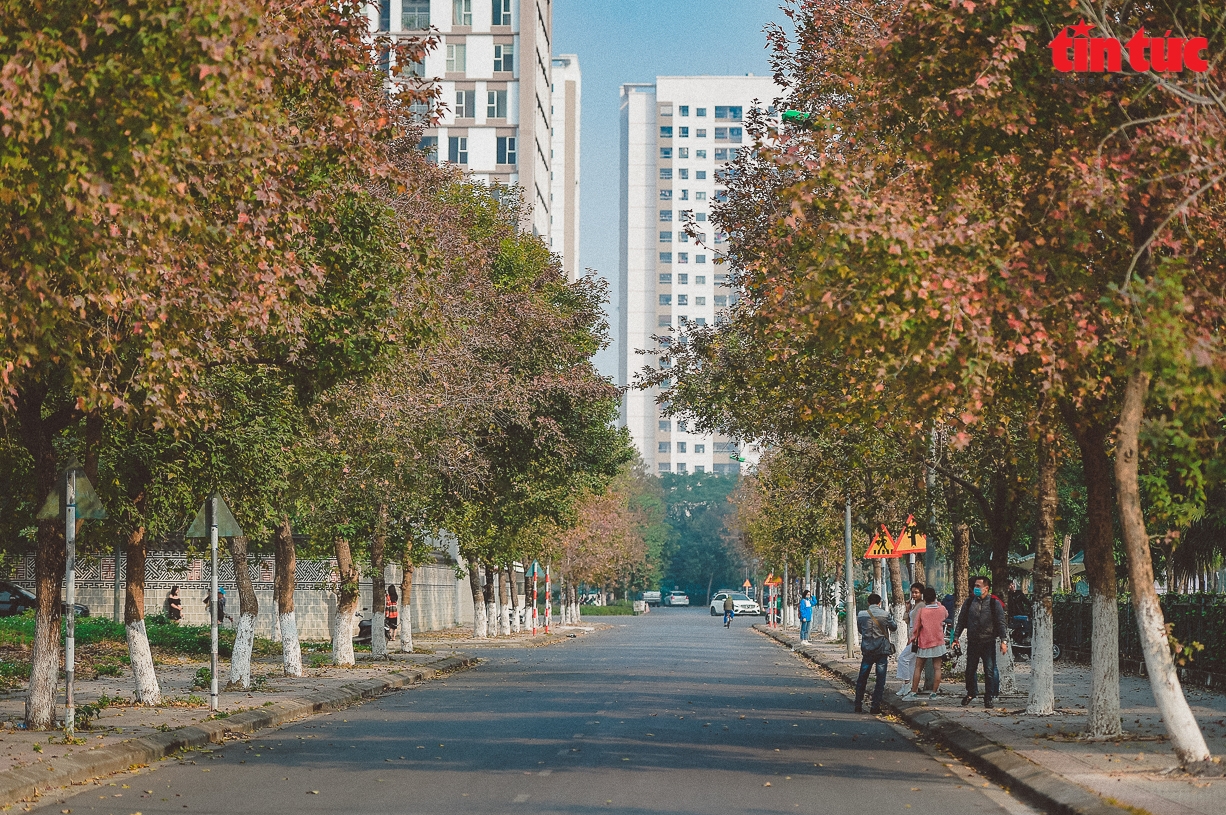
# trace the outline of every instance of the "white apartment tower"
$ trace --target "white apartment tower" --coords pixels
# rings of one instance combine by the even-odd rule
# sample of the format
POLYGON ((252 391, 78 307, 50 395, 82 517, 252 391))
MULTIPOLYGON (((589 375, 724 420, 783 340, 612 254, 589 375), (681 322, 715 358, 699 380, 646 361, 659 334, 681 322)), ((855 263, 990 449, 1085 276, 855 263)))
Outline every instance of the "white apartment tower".
POLYGON ((372 27, 395 35, 420 36, 432 27, 439 32, 440 44, 412 72, 438 80, 446 110, 438 125, 427 129, 422 145, 436 152, 437 158, 465 167, 475 180, 521 186, 528 209, 523 226, 548 240, 550 220, 551 41, 552 0, 375 0, 372 4, 372 27))
MULTIPOLYGON (((727 268, 719 261, 724 237, 713 230, 709 219, 711 205, 724 194, 719 171, 748 144, 742 120, 755 103, 767 108, 781 92, 771 78, 750 76, 696 76, 692 77, 657 77, 655 84, 626 84, 621 87, 621 244, 619 337, 621 341, 620 383, 632 383, 635 372, 653 359, 635 351, 657 347, 652 335, 670 336, 673 342, 684 341, 686 325, 712 324, 736 295, 728 285, 727 268), (685 224, 691 220, 703 239, 699 243, 685 233, 685 224)), ((733 439, 690 432, 684 423, 662 417, 656 401, 659 389, 626 391, 620 419, 629 429, 642 458, 653 472, 702 472, 731 473, 739 471, 742 445, 733 439)))
POLYGON ((551 196, 550 201, 551 223, 550 241, 552 250, 561 256, 569 280, 574 281, 583 271, 579 261, 580 183, 580 123, 582 82, 579 60, 576 55, 567 54, 554 57, 552 61, 552 117, 551 196))

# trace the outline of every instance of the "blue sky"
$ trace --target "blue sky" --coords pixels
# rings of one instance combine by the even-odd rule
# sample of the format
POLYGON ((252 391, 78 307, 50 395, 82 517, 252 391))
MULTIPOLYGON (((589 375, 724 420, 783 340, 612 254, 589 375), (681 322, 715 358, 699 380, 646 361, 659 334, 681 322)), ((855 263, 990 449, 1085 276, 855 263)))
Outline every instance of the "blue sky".
MULTIPOLYGON (((581 212, 580 263, 597 271, 612 282, 609 322, 616 327, 616 280, 619 262, 619 142, 618 123, 619 85, 629 82, 649 82, 659 75, 703 75, 770 74, 764 27, 770 22, 786 22, 776 0, 553 0, 553 52, 578 54, 582 72, 581 169, 581 212)), ((600 353, 596 361, 604 374, 615 375, 618 350, 615 346, 600 353)))

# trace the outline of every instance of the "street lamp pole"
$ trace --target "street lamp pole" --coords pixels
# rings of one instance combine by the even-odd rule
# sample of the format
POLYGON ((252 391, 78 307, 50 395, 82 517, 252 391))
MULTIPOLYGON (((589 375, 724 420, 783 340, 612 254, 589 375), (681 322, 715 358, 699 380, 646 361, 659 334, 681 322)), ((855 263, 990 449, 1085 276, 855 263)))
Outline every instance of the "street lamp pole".
POLYGON ((853 574, 852 531, 852 506, 850 494, 847 496, 845 507, 844 539, 845 547, 845 592, 846 654, 849 658, 854 656, 855 643, 856 605, 853 574))

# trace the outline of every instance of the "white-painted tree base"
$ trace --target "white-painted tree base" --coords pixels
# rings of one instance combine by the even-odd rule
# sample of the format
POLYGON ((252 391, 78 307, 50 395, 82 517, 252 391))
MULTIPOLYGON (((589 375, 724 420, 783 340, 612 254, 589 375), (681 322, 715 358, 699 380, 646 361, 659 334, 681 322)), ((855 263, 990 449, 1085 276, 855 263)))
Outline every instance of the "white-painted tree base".
POLYGON ((404 653, 412 653, 414 649, 412 625, 411 616, 408 608, 402 606, 399 619, 401 624, 399 628, 399 635, 401 651, 404 653))
POLYGON ((1020 693, 1017 682, 1013 656, 1012 644, 1006 640, 1008 644, 1005 653, 997 655, 1000 680, 999 695, 1016 695, 1020 693))
POLYGON ((372 659, 388 659, 388 648, 384 626, 386 617, 386 611, 379 611, 372 614, 371 632, 372 659))
POLYGON ((487 638, 487 627, 486 606, 483 602, 478 600, 474 605, 474 638, 481 639, 487 638))
POLYGON ((283 668, 285 675, 299 677, 303 675, 301 648, 296 621, 296 617, 294 611, 277 616, 283 652, 283 668))
POLYGON ((1055 709, 1053 643, 1053 622, 1050 614, 1044 603, 1036 602, 1034 608, 1031 655, 1030 659, 1031 675, 1027 710, 1027 714, 1040 716, 1053 715, 1055 709))
POLYGON ((353 614, 351 609, 344 609, 337 612, 335 618, 335 632, 332 645, 332 652, 333 664, 339 666, 351 666, 355 665, 355 659, 352 638, 353 614))
POLYGON ((1118 633, 1118 611, 1116 599, 1092 595, 1091 600, 1092 626, 1091 649, 1091 679, 1090 698, 1087 707, 1087 737, 1094 739, 1107 739, 1116 737, 1122 733, 1120 709, 1118 633))
POLYGON ((251 658, 255 633, 255 616, 250 614, 240 614, 236 627, 235 641, 233 646, 230 667, 229 684, 247 689, 251 687, 251 658))
POLYGON ((125 625, 125 632, 134 682, 134 699, 138 704, 159 705, 162 698, 153 663, 144 619, 125 625))
POLYGON ((496 602, 486 603, 485 611, 487 624, 487 635, 492 638, 498 637, 500 630, 499 616, 496 602))

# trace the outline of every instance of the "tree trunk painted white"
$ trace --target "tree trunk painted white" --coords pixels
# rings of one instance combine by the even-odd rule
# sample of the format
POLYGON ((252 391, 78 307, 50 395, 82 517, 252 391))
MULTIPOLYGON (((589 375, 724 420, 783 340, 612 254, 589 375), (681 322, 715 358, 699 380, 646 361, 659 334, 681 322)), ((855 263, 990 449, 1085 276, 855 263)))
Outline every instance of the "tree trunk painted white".
POLYGON ((1139 455, 1138 436, 1149 386, 1149 374, 1135 372, 1128 380, 1118 428, 1115 467, 1118 506, 1130 573, 1133 604, 1143 653, 1152 691, 1173 749, 1183 766, 1209 761, 1211 756, 1200 728, 1188 705, 1172 659, 1164 617, 1156 592, 1152 567, 1152 555, 1145 526, 1138 481, 1139 455))
POLYGON ((237 622, 234 642, 230 664, 229 684, 247 689, 251 688, 251 662, 255 633, 256 615, 241 613, 237 622))
POLYGON ((1056 479, 1059 463, 1054 438, 1045 427, 1040 429, 1038 452, 1038 519, 1036 539, 1036 553, 1032 571, 1034 584, 1030 665, 1031 673, 1027 711, 1030 715, 1052 715, 1054 711, 1054 679, 1052 598, 1056 525, 1059 499, 1056 479))
POLYGON ((1032 624, 1031 676, 1027 712, 1032 715, 1053 715, 1055 711, 1053 645, 1054 640, 1053 621, 1048 604, 1036 601, 1034 605, 1034 613, 1032 624))
POLYGON ((909 638, 909 616, 907 612, 905 598, 903 593, 901 565, 898 558, 887 559, 888 574, 890 579, 890 593, 892 602, 889 608, 891 614, 897 625, 897 629, 893 636, 896 653, 901 653, 909 638))
POLYGON ((124 626, 134 680, 134 699, 138 704, 157 705, 161 703, 161 694, 154 667, 144 620, 124 626))
POLYGON ((386 610, 373 611, 371 624, 372 640, 372 659, 388 659, 388 646, 385 629, 386 615, 386 610))
POLYGON ((469 580, 474 610, 474 638, 481 639, 487 638, 487 622, 479 564, 476 559, 470 559, 469 564, 469 580))
POLYGON ((294 594, 296 583, 296 553, 289 516, 284 514, 274 537, 274 603, 276 608, 283 652, 283 670, 285 675, 300 677, 303 673, 301 651, 294 606, 294 594))
POLYGON ((510 595, 511 593, 511 631, 514 635, 520 633, 522 629, 523 611, 523 606, 519 595, 514 577, 514 572, 512 569, 511 574, 510 595))
POLYGON ((402 574, 398 616, 401 651, 405 653, 412 653, 414 649, 411 610, 411 600, 412 584, 415 568, 411 559, 411 544, 406 541, 404 557, 402 563, 402 574))
POLYGON ((281 613, 278 617, 283 653, 283 669, 286 676, 300 677, 304 674, 301 655, 301 648, 297 626, 295 612, 291 611, 287 613, 281 613))
POLYGON ((354 615, 352 606, 343 607, 339 605, 335 617, 335 630, 333 639, 332 658, 333 664, 339 666, 355 666, 355 658, 352 638, 354 615))
POLYGON ((510 581, 508 573, 509 569, 499 569, 498 591, 501 608, 501 618, 500 623, 502 636, 511 636, 511 614, 512 608, 509 587, 510 581))
POLYGON ((1118 610, 1116 597, 1091 596, 1092 633, 1091 642, 1091 693, 1087 709, 1087 734, 1090 738, 1101 739, 1115 738, 1121 734, 1118 633, 1118 610))
POLYGON ((496 569, 488 565, 485 568, 485 576, 484 595, 486 607, 487 633, 489 637, 498 637, 500 633, 500 624, 497 601, 497 587, 498 573, 496 569))
POLYGON ((251 687, 251 660, 255 634, 255 625, 258 614, 258 601, 250 576, 248 561, 247 538, 239 536, 232 539, 231 546, 231 555, 239 598, 240 612, 236 627, 236 636, 232 651, 229 684, 247 689, 251 687))
POLYGON ((1000 675, 1000 684, 999 691, 1000 695, 1015 695, 1019 693, 1013 656, 1012 642, 1010 642, 1004 654, 998 654, 998 671, 1000 675))

